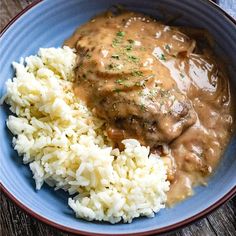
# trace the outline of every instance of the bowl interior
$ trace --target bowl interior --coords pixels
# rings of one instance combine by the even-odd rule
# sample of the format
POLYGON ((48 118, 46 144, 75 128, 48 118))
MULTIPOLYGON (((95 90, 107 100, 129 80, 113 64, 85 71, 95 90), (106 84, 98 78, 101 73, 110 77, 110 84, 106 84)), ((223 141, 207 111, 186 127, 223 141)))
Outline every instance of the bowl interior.
MULTIPOLYGON (((5 93, 5 88, 4 84, 6 80, 12 77, 14 73, 11 67, 12 61, 17 61, 22 57, 37 53, 39 47, 54 47, 61 46, 64 40, 69 37, 78 26, 88 20, 96 14, 106 10, 117 4, 123 4, 126 8, 137 11, 142 12, 155 17, 160 20, 167 15, 177 15, 182 16, 174 23, 184 25, 189 25, 208 29, 214 37, 216 41, 216 49, 221 57, 226 57, 229 62, 229 68, 232 84, 236 84, 236 59, 235 55, 236 49, 236 34, 235 25, 225 16, 218 10, 203 0, 196 1, 188 0, 177 1, 173 0, 161 0, 157 1, 147 0, 143 1, 129 0, 102 0, 98 1, 94 0, 66 0, 50 1, 46 0, 38 4, 33 8, 18 19, 4 34, 1 39, 0 46, 0 62, 1 66, 0 73, 0 97, 5 93)), ((134 220, 132 224, 119 224, 113 225, 106 223, 92 222, 76 219, 72 211, 67 205, 68 194, 62 191, 55 191, 45 184, 41 190, 37 192, 28 166, 22 164, 21 159, 13 149, 11 145, 12 136, 7 129, 5 122, 9 113, 8 106, 2 105, 0 113, 0 131, 1 147, 0 152, 1 160, 0 171, 2 184, 16 199, 36 213, 51 221, 69 228, 82 231, 105 234, 124 234, 142 232, 167 227, 186 220, 210 207, 236 186, 236 177, 235 173, 236 165, 236 135, 233 136, 229 145, 215 174, 210 178, 208 187, 199 187, 195 188, 195 195, 172 208, 167 208, 159 212, 155 218, 141 218, 134 220)), ((236 91, 234 86, 233 90, 236 91)))

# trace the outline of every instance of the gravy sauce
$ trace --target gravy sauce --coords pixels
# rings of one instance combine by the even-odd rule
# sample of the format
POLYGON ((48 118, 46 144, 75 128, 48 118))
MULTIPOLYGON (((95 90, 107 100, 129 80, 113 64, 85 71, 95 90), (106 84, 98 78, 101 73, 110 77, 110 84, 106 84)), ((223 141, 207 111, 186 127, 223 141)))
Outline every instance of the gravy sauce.
POLYGON ((125 138, 137 138, 142 144, 150 146, 152 151, 160 154, 168 167, 168 178, 172 184, 168 194, 168 204, 171 205, 193 194, 192 187, 199 184, 206 184, 208 177, 216 167, 232 132, 233 116, 231 97, 228 78, 221 65, 213 54, 210 46, 199 43, 197 39, 193 39, 187 29, 167 26, 149 17, 133 12, 127 12, 117 15, 108 12, 100 15, 78 28, 65 44, 77 50, 77 60, 75 94, 85 101, 93 110, 96 115, 107 120, 108 125, 107 130, 108 135, 120 148, 120 141, 125 138))

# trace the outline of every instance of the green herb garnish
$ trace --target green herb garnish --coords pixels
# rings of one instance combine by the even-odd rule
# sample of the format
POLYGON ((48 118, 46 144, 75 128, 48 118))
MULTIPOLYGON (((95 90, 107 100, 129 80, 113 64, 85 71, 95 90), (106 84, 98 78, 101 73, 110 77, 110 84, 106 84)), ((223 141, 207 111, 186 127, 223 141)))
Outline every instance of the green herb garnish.
POLYGON ((107 67, 109 70, 114 69, 114 64, 109 64, 107 67))
POLYGON ((128 58, 133 62, 138 62, 139 60, 139 58, 133 55, 129 55, 128 58))
POLYGON ((149 96, 152 97, 156 96, 157 92, 157 90, 156 89, 152 89, 151 91, 150 89, 149 96))
POLYGON ((136 82, 135 85, 136 86, 145 88, 145 81, 138 81, 140 82, 136 82))
POLYGON ((165 55, 163 54, 162 53, 160 57, 159 55, 159 59, 165 61, 166 61, 165 55))
POLYGON ((119 60, 120 59, 119 55, 115 54, 111 56, 113 58, 119 60))
POLYGON ((121 41, 119 39, 115 38, 114 40, 113 38, 112 45, 114 47, 116 47, 121 41))
POLYGON ((91 58, 91 55, 90 54, 86 54, 86 58, 89 59, 91 58))
POLYGON ((132 74, 134 76, 143 76, 143 72, 141 71, 133 71, 132 74))
POLYGON ((165 46, 166 51, 167 49, 169 52, 171 48, 170 47, 167 43, 165 46))
POLYGON ((141 104, 140 107, 142 111, 145 111, 146 109, 145 105, 143 104, 141 104))
POLYGON ((133 45, 128 45, 125 47, 126 51, 131 51, 133 47, 131 46, 133 45))
POLYGON ((134 44, 134 40, 130 39, 127 40, 130 44, 134 44))
POLYGON ((106 69, 111 70, 119 70, 120 68, 119 69, 119 64, 113 63, 109 64, 106 66, 106 69))
POLYGON ((115 47, 119 44, 120 44, 122 39, 125 35, 125 32, 121 31, 120 31, 116 33, 116 38, 114 38, 112 42, 112 46, 115 47))
POLYGON ((115 81, 118 85, 119 83, 121 86, 124 81, 124 79, 118 79, 115 81))
POLYGON ((114 92, 118 93, 122 91, 119 89, 114 89, 113 92, 114 92))
POLYGON ((142 51, 146 51, 146 48, 144 47, 140 47, 141 52, 142 51))
POLYGON ((164 101, 160 101, 160 105, 163 106, 164 105, 164 101))
POLYGON ((143 91, 139 91, 138 95, 139 93, 139 96, 143 96, 143 91))
POLYGON ((125 32, 121 31, 119 31, 119 33, 118 31, 116 35, 119 37, 124 37, 125 36, 125 32))

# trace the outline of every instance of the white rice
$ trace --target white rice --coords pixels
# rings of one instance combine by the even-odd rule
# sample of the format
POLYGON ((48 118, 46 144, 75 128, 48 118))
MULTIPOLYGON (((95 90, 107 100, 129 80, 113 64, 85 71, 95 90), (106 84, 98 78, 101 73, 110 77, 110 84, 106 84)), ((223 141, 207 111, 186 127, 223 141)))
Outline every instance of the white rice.
POLYGON ((151 154, 148 147, 141 146, 137 140, 131 139, 124 140, 125 150, 121 152, 117 149, 112 149, 111 143, 106 136, 104 129, 104 121, 95 117, 82 101, 75 97, 72 88, 74 77, 73 69, 75 65, 76 55, 73 50, 67 47, 53 48, 40 49, 37 56, 32 56, 22 59, 20 63, 13 63, 17 76, 6 82, 7 91, 5 99, 6 103, 10 105, 10 110, 16 115, 10 115, 7 121, 7 126, 14 135, 13 142, 14 148, 23 158, 24 163, 30 163, 29 165, 36 183, 36 189, 40 189, 44 182, 58 189, 63 189, 71 194, 77 194, 73 199, 69 197, 68 204, 74 210, 77 217, 91 220, 108 221, 115 224, 120 221, 131 222, 133 218, 141 216, 153 217, 156 212, 165 207, 166 197, 166 192, 169 188, 169 183, 166 179, 166 168, 159 156, 151 154))

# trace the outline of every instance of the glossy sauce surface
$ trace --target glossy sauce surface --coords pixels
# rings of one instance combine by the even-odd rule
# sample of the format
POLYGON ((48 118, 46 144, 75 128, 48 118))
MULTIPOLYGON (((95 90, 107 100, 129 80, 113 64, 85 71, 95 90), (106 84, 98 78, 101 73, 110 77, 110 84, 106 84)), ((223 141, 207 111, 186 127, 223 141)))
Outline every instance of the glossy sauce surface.
POLYGON ((168 167, 168 178, 171 183, 171 188, 168 194, 168 204, 171 205, 192 195, 192 187, 198 184, 205 184, 208 177, 216 167, 232 132, 233 114, 228 78, 221 65, 215 58, 209 45, 198 42, 199 31, 167 26, 139 13, 127 12, 117 15, 108 12, 96 17, 84 25, 78 28, 74 34, 64 43, 77 50, 76 82, 74 88, 75 94, 85 101, 93 110, 96 115, 106 120, 108 136, 121 148, 120 141, 125 138, 137 138, 142 144, 150 146, 152 151, 160 154, 168 167))

